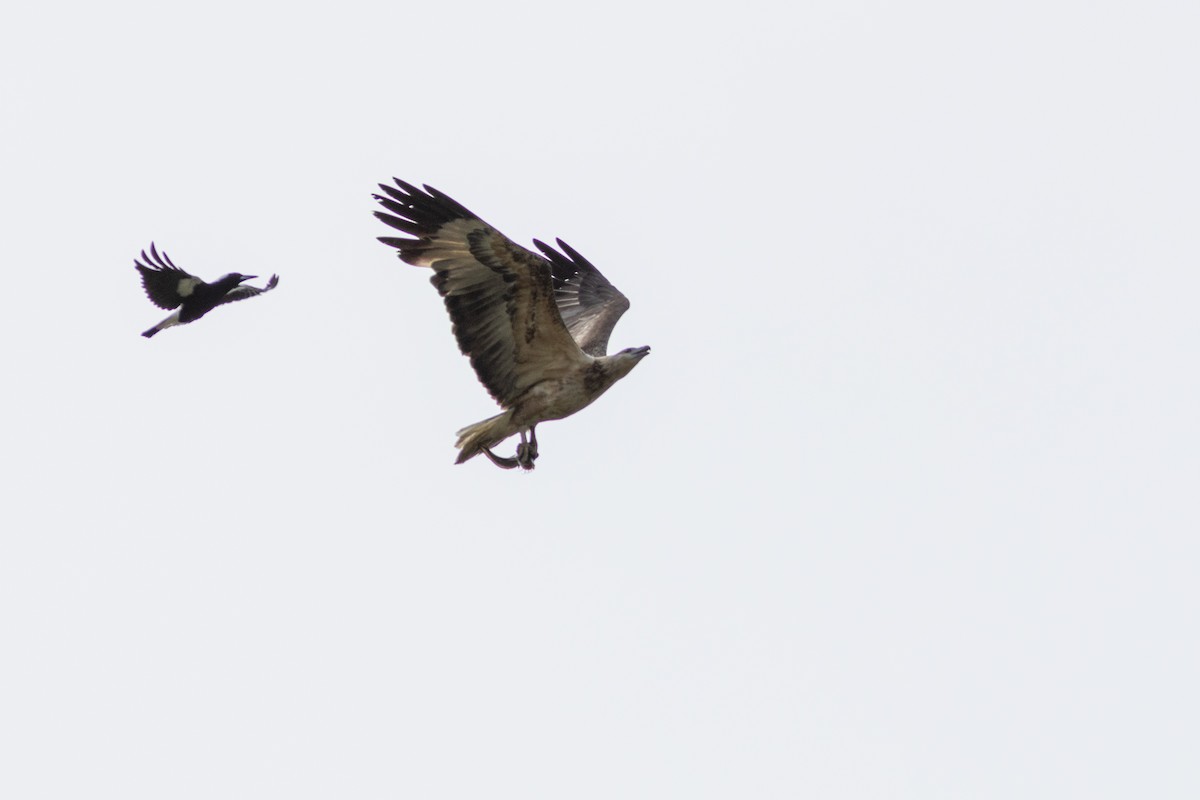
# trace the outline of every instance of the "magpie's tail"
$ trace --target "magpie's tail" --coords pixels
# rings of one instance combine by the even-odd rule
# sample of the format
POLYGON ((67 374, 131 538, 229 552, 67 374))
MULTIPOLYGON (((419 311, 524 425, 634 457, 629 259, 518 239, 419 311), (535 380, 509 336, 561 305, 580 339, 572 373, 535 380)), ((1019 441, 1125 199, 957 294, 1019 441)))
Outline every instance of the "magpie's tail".
POLYGON ((153 327, 145 331, 141 334, 143 337, 150 338, 160 331, 172 326, 180 324, 179 318, 181 311, 176 309, 176 311, 153 327))

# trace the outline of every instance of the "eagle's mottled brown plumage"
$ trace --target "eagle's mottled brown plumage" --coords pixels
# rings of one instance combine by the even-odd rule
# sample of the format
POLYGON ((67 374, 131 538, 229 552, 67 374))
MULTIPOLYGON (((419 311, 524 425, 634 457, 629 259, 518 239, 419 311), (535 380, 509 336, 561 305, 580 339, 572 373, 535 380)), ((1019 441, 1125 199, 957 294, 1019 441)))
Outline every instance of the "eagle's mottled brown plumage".
POLYGON ((434 269, 432 281, 443 298, 453 324, 454 335, 482 383, 505 412, 459 431, 460 463, 482 452, 500 466, 532 469, 536 451, 535 425, 543 420, 563 418, 585 407, 640 361, 650 348, 633 348, 611 356, 604 355, 611 330, 630 303, 581 255, 559 240, 563 254, 536 240, 545 257, 519 246, 453 199, 428 185, 421 189, 395 178, 395 186, 380 184, 381 194, 373 196, 387 211, 376 211, 377 218, 410 237, 379 237, 382 242, 396 248, 404 262, 434 269), (498 459, 489 449, 517 433, 523 438, 516 459, 498 459))

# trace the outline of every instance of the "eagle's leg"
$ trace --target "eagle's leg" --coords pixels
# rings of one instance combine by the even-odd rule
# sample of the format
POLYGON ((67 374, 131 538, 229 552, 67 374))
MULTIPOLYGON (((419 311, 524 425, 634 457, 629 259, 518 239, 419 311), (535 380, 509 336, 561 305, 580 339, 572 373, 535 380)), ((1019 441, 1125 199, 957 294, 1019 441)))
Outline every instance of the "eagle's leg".
MULTIPOLYGON (((532 470, 534 467, 534 461, 537 456, 536 437, 531 443, 527 441, 525 430, 520 431, 521 443, 517 446, 516 459, 517 463, 525 470, 532 470)), ((533 433, 532 426, 529 434, 533 433)))
POLYGON ((489 448, 483 447, 482 451, 495 465, 504 469, 512 469, 518 466, 520 462, 517 458, 508 458, 496 456, 489 448))
POLYGON ((530 427, 530 441, 527 449, 527 453, 530 463, 538 458, 538 448, 536 436, 536 424, 530 427))

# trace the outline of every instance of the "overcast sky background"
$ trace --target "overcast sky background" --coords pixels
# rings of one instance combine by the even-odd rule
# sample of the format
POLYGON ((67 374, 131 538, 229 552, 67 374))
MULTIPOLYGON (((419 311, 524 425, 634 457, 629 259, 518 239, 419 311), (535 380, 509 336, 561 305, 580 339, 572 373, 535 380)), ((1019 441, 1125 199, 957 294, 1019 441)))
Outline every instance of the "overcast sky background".
POLYGON ((781 4, 343 3, 324 11, 272 4, 28 4, 8 10, 0 36, 4 385, 0 559, 0 796, 16 798, 932 798, 1195 797, 1200 790, 1197 348, 1200 187, 1197 15, 1186 3, 959 2, 781 4), (611 346, 652 345, 653 354, 590 409, 539 429, 541 457, 533 474, 454 462, 454 431, 496 412, 456 345, 428 273, 403 264, 382 244, 370 193, 391 175, 439 187, 520 243, 562 236, 632 299, 611 346), (282 278, 276 292, 146 340, 137 334, 166 315, 145 298, 131 260, 153 240, 183 268, 210 279, 232 270, 282 278))

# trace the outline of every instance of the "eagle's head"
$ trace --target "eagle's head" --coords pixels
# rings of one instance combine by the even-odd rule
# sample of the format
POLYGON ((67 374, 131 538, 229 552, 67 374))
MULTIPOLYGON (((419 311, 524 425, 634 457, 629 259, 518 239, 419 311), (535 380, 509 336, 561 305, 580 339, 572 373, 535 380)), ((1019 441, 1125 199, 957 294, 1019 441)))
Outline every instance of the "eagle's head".
POLYGON ((625 348, 609 357, 609 368, 615 375, 614 380, 627 374, 651 351, 649 346, 625 348))

